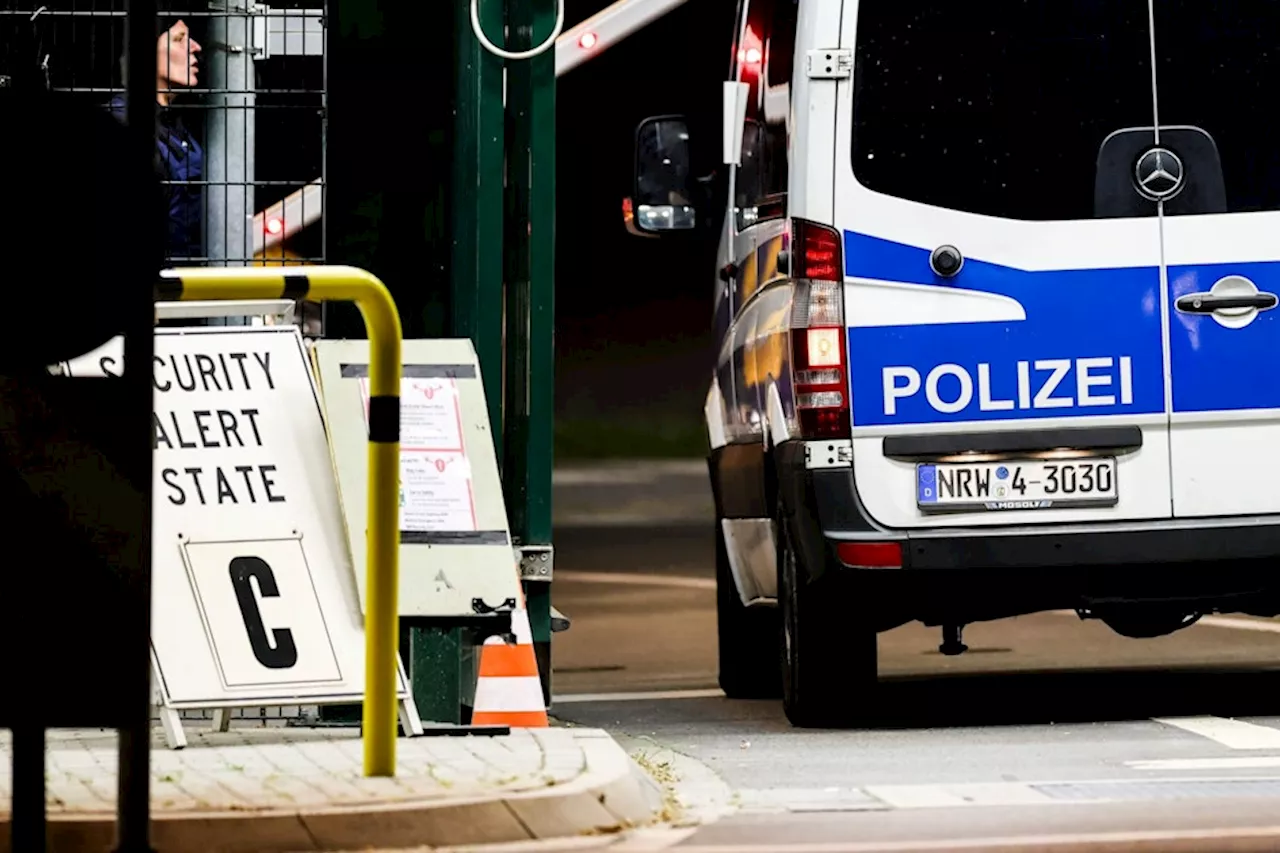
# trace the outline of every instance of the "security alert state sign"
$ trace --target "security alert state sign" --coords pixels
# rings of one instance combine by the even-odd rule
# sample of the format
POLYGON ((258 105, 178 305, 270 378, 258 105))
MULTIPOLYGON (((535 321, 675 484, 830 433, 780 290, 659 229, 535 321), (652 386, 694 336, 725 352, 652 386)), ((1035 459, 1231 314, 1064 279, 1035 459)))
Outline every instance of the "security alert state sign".
POLYGON ((180 353, 170 352, 155 359, 154 383, 158 405, 153 415, 157 461, 168 458, 159 473, 165 487, 156 495, 176 507, 194 502, 202 506, 287 503, 287 498, 279 489, 277 464, 263 461, 247 464, 231 455, 239 449, 265 449, 261 408, 244 402, 250 398, 275 396, 276 387, 269 348, 250 351, 180 353))
POLYGON ((359 700, 364 688, 364 636, 333 466, 319 404, 303 341, 294 326, 157 330, 154 366, 154 511, 153 646, 165 704, 174 708, 359 700))

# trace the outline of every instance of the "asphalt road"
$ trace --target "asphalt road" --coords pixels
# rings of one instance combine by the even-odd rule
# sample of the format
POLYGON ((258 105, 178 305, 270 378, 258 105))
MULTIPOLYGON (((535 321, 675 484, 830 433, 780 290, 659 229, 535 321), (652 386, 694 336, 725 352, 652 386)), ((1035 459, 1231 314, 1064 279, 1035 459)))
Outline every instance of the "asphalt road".
POLYGON ((1119 637, 1100 624, 1057 612, 970 626, 964 636, 972 651, 954 659, 937 654, 938 631, 912 625, 880 636, 880 658, 885 701, 880 719, 858 731, 816 731, 791 729, 777 702, 730 701, 716 691, 716 650, 710 510, 701 469, 638 467, 610 472, 579 472, 558 476, 555 604, 572 619, 572 628, 556 637, 553 714, 564 722, 604 727, 670 768, 680 800, 693 812, 721 818, 697 828, 622 843, 635 849, 839 851, 1001 849, 1072 850, 1280 850, 1280 621, 1218 617, 1162 639, 1136 640, 1119 637))

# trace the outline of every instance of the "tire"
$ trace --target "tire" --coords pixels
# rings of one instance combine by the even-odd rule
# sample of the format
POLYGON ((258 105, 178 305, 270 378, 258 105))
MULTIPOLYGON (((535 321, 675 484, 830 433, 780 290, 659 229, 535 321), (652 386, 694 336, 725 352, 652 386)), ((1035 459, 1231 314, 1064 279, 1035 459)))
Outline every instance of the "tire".
POLYGON ((742 602, 734 581, 721 528, 718 522, 714 534, 716 546, 716 585, 719 661, 719 685, 727 696, 734 699, 777 699, 781 694, 781 677, 778 664, 779 616, 777 607, 746 607, 742 602))
POLYGON ((832 595, 826 590, 806 582, 806 575, 799 564, 787 524, 781 518, 775 525, 778 554, 778 591, 782 639, 781 646, 784 713, 795 727, 840 728, 854 725, 868 718, 873 710, 877 681, 877 635, 874 630, 851 623, 853 609, 846 595, 832 595))

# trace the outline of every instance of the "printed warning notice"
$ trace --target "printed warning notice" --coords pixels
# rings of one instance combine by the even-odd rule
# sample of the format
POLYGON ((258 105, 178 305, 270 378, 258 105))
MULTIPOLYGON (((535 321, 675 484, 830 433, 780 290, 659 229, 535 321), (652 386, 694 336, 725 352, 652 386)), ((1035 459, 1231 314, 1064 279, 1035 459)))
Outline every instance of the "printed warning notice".
POLYGON ((430 451, 464 452, 457 383, 453 378, 427 379, 406 378, 402 380, 401 395, 401 451, 430 451))
MULTIPOLYGON (((405 532, 452 532, 475 531, 477 527, 471 472, 464 441, 457 383, 453 378, 406 378, 401 381, 400 513, 400 531, 405 532)), ((369 394, 368 377, 359 380, 367 427, 369 394)))
POLYGON ((404 531, 475 531, 476 522, 469 465, 464 454, 455 454, 401 451, 400 528, 404 531))

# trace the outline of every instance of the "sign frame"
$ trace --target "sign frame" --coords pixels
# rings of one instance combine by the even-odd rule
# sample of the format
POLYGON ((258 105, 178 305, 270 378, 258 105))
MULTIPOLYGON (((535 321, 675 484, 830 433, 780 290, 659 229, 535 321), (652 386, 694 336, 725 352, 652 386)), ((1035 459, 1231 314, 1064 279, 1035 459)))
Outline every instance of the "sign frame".
MULTIPOLYGON (((401 407, 401 461, 416 449, 404 439, 414 419, 413 398, 405 399, 405 389, 417 380, 438 381, 455 389, 463 456, 469 469, 475 521, 474 530, 401 531, 399 613, 402 617, 437 619, 473 619, 513 610, 521 596, 517 553, 512 544, 478 357, 470 339, 419 339, 403 341, 401 407)), ((348 541, 364 541, 365 507, 360 498, 368 472, 362 449, 368 439, 359 380, 368 373, 369 347, 368 341, 326 339, 313 342, 311 350, 334 460, 348 541)), ((362 610, 365 606, 364 559, 358 548, 351 547, 362 610)))
MULTIPOLYGON (((362 666, 365 641, 363 619, 351 573, 352 550, 343 525, 325 420, 312 363, 299 328, 293 325, 261 325, 257 326, 169 327, 156 328, 156 358, 169 355, 166 343, 175 339, 200 340, 207 336, 242 342, 249 347, 254 339, 274 341, 276 354, 288 350, 298 359, 279 373, 293 383, 296 397, 304 393, 297 385, 300 374, 305 375, 306 393, 314 407, 281 405, 276 419, 290 421, 293 432, 311 441, 304 458, 316 512, 290 525, 282 525, 270 535, 234 529, 211 536, 207 530, 196 535, 165 529, 163 502, 156 498, 157 511, 153 523, 153 572, 160 585, 176 584, 170 573, 182 572, 181 586, 189 593, 201 623, 200 631, 218 673, 218 650, 192 563, 190 546, 296 541, 300 549, 308 527, 322 540, 312 552, 302 551, 301 558, 313 590, 319 573, 331 574, 327 603, 315 602, 328 642, 352 645, 358 632, 361 646, 344 650, 347 663, 362 666), (330 628, 327 621, 336 606, 352 624, 330 628), (294 347, 280 346, 280 334, 292 340, 294 347), (179 560, 169 551, 176 534, 179 560), (325 535, 327 530, 339 531, 337 535, 325 535)), ((215 688, 206 696, 177 696, 161 662, 166 639, 153 629, 150 652, 152 677, 151 700, 153 715, 158 717, 169 748, 180 749, 187 744, 181 711, 213 710, 212 730, 227 731, 234 708, 360 703, 364 698, 363 676, 340 678, 334 690, 289 688, 288 684, 223 687, 220 696, 215 688)), ((58 367, 63 376, 105 377, 120 369, 123 359, 119 338, 58 367)), ((421 736, 424 731, 401 659, 396 660, 396 696, 399 722, 406 736, 421 736)), ((154 489, 166 488, 161 481, 162 464, 157 459, 154 489)), ((165 622, 154 617, 160 602, 153 596, 153 621, 165 622)), ((154 412, 158 419, 165 407, 156 404, 154 412)), ((157 404, 161 393, 154 392, 157 404)))

